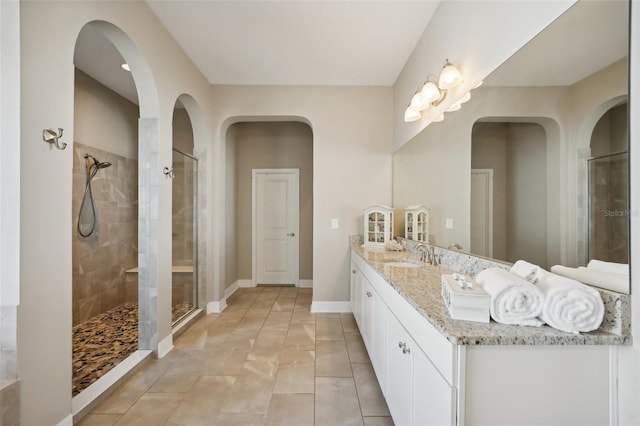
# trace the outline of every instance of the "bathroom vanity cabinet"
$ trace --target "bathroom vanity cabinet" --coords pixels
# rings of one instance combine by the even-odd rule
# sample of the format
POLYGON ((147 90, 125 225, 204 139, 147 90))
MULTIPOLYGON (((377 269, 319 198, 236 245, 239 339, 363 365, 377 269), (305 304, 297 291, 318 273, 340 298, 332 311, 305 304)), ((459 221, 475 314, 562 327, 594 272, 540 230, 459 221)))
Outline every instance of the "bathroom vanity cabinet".
POLYGON ((537 331, 529 326, 523 336, 507 336, 510 330, 517 334, 519 327, 451 320, 442 304, 438 307, 439 295, 427 294, 437 290, 433 281, 440 270, 428 266, 411 269, 387 265, 382 258, 393 254, 371 254, 366 248, 351 248, 351 307, 395 425, 519 425, 526 424, 565 425, 569 424, 592 425, 616 424, 609 407, 616 402, 615 382, 617 373, 614 367, 618 347, 605 335, 599 344, 579 344, 572 334, 554 331, 548 327, 539 328, 540 338, 531 340, 537 331), (423 300, 403 292, 403 284, 416 280, 425 281, 423 300), (550 336, 559 336, 567 338, 559 344, 545 344, 550 336), (501 344, 500 333, 506 334, 501 344))

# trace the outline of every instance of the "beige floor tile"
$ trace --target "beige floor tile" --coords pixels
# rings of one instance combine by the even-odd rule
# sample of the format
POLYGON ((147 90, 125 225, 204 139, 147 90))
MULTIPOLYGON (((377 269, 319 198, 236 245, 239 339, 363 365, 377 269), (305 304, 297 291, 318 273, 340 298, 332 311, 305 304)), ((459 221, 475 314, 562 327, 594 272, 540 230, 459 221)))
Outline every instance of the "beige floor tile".
POLYGON ((281 289, 279 293, 279 296, 286 297, 297 297, 298 293, 298 288, 293 286, 289 286, 291 287, 281 287, 281 289))
POLYGON ((300 309, 296 308, 293 312, 291 319, 291 324, 315 324, 316 320, 316 314, 311 313, 308 309, 300 309))
POLYGON ((272 311, 279 312, 292 312, 295 306, 295 302, 296 298, 294 297, 285 297, 279 296, 273 304, 272 311))
POLYGON ((325 340, 344 340, 344 334, 341 321, 339 316, 337 317, 317 317, 316 322, 316 341, 325 340))
POLYGON ((274 394, 294 394, 313 393, 315 385, 315 366, 313 362, 308 363, 297 363, 279 367, 273 390, 274 394))
POLYGON ((250 351, 229 351, 227 352, 211 354, 205 362, 202 372, 204 374, 230 376, 235 376, 239 375, 250 351))
POLYGON ((168 393, 166 394, 145 394, 124 414, 116 424, 117 426, 130 425, 139 425, 143 426, 154 425, 160 425, 164 423, 182 400, 183 394, 168 393))
POLYGON ((262 414, 242 413, 222 413, 217 416, 215 423, 216 426, 263 426, 265 422, 266 415, 262 414))
POLYGON ((222 403, 223 398, 236 381, 236 377, 226 376, 222 376, 202 375, 198 380, 191 390, 184 397, 176 409, 168 419, 168 423, 176 425, 203 426, 211 425, 219 413, 222 403))
POLYGON ((299 349, 295 348, 287 349, 282 351, 278 360, 280 367, 295 364, 299 364, 310 363, 315 364, 315 347, 311 349, 299 349))
POLYGON ((78 424, 78 426, 113 426, 123 415, 117 414, 94 414, 90 413, 83 418, 78 424))
POLYGON ((316 344, 316 376, 321 377, 352 377, 351 365, 348 354, 346 345, 344 341, 318 341, 316 344))
POLYGON ((370 359, 367 351, 361 336, 359 333, 344 333, 346 343, 351 363, 369 363, 370 359))
POLYGON ((244 366, 235 383, 227 393, 222 404, 221 412, 230 413, 245 413, 266 414, 268 409, 271 398, 277 370, 278 362, 247 361, 244 366))
POLYGON ((291 322, 292 314, 291 312, 271 312, 268 316, 263 325, 262 330, 272 330, 287 331, 291 322))
POLYGON ((394 426, 394 423, 391 417, 363 417, 364 425, 367 426, 394 426))
POLYGON ((359 330, 356 322, 354 317, 352 313, 341 313, 340 316, 343 328, 344 333, 359 333, 359 330))
POLYGON ((364 416, 390 416, 390 414, 384 397, 382 393, 371 363, 354 363, 352 366, 354 381, 355 382, 362 414, 364 416))
POLYGON ((315 344, 315 324, 292 324, 289 328, 285 342, 285 347, 313 347, 315 344))
POLYGON ((266 425, 273 426, 303 426, 307 425, 314 426, 314 394, 292 394, 290 395, 273 395, 268 411, 266 419, 266 425))
POLYGON ((353 379, 349 378, 323 377, 317 377, 316 382, 315 405, 315 426, 332 425, 362 425, 363 421, 361 415, 357 394, 353 379))

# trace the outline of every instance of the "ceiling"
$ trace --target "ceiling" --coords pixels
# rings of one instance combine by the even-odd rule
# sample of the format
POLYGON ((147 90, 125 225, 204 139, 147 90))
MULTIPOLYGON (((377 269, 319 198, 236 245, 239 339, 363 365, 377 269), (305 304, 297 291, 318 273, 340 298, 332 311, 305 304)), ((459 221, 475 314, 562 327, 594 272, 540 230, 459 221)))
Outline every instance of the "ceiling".
MULTIPOLYGON (((239 85, 392 86, 428 24, 439 2, 434 0, 410 1, 397 0, 359 1, 341 0, 235 1, 167 1, 147 0, 147 4, 211 84, 239 85)), ((628 3, 623 1, 597 1, 581 0, 485 80, 486 85, 569 85, 625 56, 628 37, 627 21, 628 3)), ((84 27, 78 40, 74 62, 78 68, 133 102, 137 103, 137 95, 131 74, 121 69, 122 58, 110 42, 92 27, 84 27)))

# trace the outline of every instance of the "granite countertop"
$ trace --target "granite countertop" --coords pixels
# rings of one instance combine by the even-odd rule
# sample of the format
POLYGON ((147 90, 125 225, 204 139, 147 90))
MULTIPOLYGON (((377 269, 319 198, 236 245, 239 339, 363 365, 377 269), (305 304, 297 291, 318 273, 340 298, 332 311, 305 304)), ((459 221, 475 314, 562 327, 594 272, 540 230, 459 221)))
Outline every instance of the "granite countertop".
POLYGON ((441 274, 455 272, 442 265, 433 266, 425 263, 424 267, 407 268, 389 265, 389 261, 395 259, 418 259, 415 255, 409 252, 397 252, 366 248, 357 243, 351 243, 351 249, 364 260, 387 282, 423 316, 453 344, 464 345, 627 345, 632 343, 632 336, 616 334, 602 329, 587 333, 569 333, 557 330, 547 325, 539 327, 506 325, 494 322, 484 323, 451 319, 441 297, 441 274))

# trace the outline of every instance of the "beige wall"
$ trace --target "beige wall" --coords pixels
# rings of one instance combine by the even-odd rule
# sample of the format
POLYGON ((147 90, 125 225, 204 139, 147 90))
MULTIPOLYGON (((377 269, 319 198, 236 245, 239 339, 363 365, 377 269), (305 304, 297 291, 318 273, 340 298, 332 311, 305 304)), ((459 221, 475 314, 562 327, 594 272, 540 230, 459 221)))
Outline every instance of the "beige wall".
MULTIPOLYGON (((307 124, 298 122, 243 122, 230 126, 234 131, 228 135, 228 141, 235 144, 235 185, 236 190, 235 229, 237 279, 252 280, 252 181, 251 177, 252 169, 281 168, 296 168, 300 170, 299 202, 299 278, 303 280, 311 280, 313 271, 313 136, 310 128, 307 124)), ((227 286, 234 283, 228 277, 225 281, 227 286)), ((230 247, 225 252, 230 254, 230 247)))
MULTIPOLYGON (((211 91, 212 99, 216 100, 217 109, 213 115, 215 132, 214 143, 220 151, 215 153, 218 159, 226 160, 225 143, 228 127, 235 122, 258 121, 301 121, 309 124, 313 133, 313 297, 314 307, 323 306, 322 302, 339 302, 340 310, 348 307, 350 274, 348 241, 350 235, 359 235, 362 231, 362 209, 372 204, 389 204, 391 200, 391 177, 392 93, 389 87, 336 87, 214 86, 211 91), (331 229, 331 218, 339 219, 339 230, 331 229)), ((212 201, 223 211, 228 208, 224 205, 227 183, 220 185, 221 193, 212 201)), ((221 161, 212 166, 223 179, 226 175, 226 165, 221 161)), ((223 222, 212 225, 220 227, 216 235, 224 236, 223 222)), ((224 283, 224 274, 219 280, 224 283)), ((225 252, 223 245, 219 251, 225 252)), ((226 262, 224 253, 222 263, 226 262)))
POLYGON ((138 106, 129 101, 98 82, 76 68, 74 86, 74 109, 76 116, 74 123, 74 141, 106 151, 126 158, 137 159, 138 155, 138 129, 137 120, 139 116, 138 106))
POLYGON ((177 149, 182 152, 188 154, 193 155, 194 147, 193 129, 192 128, 191 121, 187 112, 184 108, 175 106, 173 113, 172 129, 173 139, 173 148, 177 149))

